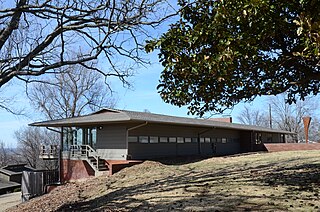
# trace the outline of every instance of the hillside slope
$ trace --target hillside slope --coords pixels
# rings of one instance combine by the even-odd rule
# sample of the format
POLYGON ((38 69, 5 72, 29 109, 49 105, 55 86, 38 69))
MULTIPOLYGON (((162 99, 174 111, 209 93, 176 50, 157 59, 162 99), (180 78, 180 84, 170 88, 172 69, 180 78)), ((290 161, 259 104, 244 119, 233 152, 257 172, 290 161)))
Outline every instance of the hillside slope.
POLYGON ((48 194, 12 208, 8 211, 183 211, 255 211, 259 210, 268 211, 320 211, 320 151, 302 151, 296 152, 266 153, 232 157, 218 157, 181 164, 175 164, 170 161, 159 162, 147 161, 141 164, 123 170, 110 177, 91 178, 82 182, 70 183, 60 187, 48 194))

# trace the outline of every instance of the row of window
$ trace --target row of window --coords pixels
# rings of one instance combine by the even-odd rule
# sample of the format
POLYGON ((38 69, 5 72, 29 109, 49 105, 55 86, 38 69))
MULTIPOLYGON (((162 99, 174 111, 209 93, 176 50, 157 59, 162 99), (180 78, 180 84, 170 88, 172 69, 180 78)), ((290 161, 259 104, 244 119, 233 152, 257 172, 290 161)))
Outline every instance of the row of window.
POLYGON ((63 139, 63 149, 66 150, 72 145, 89 145, 94 148, 95 148, 97 140, 97 129, 95 128, 83 128, 67 127, 63 127, 62 133, 63 139))
MULTIPOLYGON (((128 142, 133 143, 196 143, 198 142, 198 138, 196 137, 168 137, 148 136, 129 136, 128 138, 128 142)), ((235 142, 239 142, 239 140, 234 138, 219 138, 201 137, 199 141, 201 142, 199 143, 220 143, 235 142)))

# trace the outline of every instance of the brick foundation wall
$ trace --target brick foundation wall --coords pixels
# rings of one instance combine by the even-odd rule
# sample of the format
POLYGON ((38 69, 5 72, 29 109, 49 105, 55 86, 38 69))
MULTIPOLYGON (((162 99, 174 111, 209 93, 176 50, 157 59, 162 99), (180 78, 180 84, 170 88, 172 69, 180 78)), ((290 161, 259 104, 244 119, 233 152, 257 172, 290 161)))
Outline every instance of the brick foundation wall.
POLYGON ((86 161, 79 160, 75 160, 63 159, 62 162, 62 170, 61 175, 62 182, 66 182, 68 181, 81 179, 91 177, 89 176, 94 176, 95 172, 94 171, 86 161))
POLYGON ((291 151, 308 150, 320 150, 320 143, 316 144, 312 143, 313 144, 299 143, 275 143, 271 144, 271 143, 269 144, 264 144, 268 152, 274 152, 287 151, 291 151))

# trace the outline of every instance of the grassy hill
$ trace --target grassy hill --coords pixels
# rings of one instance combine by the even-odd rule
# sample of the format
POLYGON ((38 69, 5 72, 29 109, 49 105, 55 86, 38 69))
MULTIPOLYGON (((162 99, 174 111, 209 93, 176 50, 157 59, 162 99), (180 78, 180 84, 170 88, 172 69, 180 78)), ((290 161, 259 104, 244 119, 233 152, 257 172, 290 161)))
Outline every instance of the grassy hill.
POLYGON ((165 161, 159 162, 147 161, 142 164, 122 170, 111 177, 103 177, 93 178, 80 182, 70 183, 60 187, 48 194, 25 203, 11 209, 11 211, 289 211, 320 211, 320 151, 302 151, 298 152, 266 153, 229 157, 219 157, 195 161, 165 161))

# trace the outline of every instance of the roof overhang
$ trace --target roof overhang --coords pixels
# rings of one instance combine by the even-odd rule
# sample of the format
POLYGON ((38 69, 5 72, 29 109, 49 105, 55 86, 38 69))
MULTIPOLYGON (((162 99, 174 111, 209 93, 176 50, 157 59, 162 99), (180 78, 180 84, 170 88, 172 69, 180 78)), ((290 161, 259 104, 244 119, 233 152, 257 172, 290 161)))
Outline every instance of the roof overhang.
POLYGON ((49 121, 37 122, 28 125, 31 126, 46 127, 70 127, 93 126, 99 126, 108 124, 123 123, 132 123, 145 122, 159 124, 186 126, 217 129, 226 129, 243 131, 260 132, 272 133, 293 134, 297 134, 295 133, 281 130, 249 125, 247 125, 232 123, 220 122, 207 119, 201 119, 181 117, 171 116, 141 112, 108 109, 104 109, 88 115, 70 118, 54 120, 49 121))

